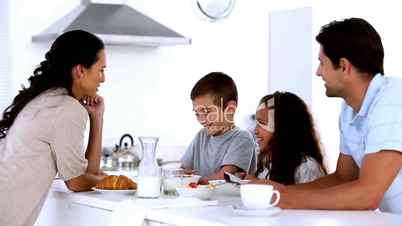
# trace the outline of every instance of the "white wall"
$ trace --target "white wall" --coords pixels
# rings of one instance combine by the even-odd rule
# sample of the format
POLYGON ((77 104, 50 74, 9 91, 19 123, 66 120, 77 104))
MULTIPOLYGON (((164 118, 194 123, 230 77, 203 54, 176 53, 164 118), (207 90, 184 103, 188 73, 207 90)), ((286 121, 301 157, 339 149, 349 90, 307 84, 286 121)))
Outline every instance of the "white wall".
POLYGON ((270 31, 269 42, 269 60, 268 64, 269 70, 268 76, 269 92, 274 92, 278 90, 283 91, 288 91, 294 93, 304 100, 308 107, 312 107, 312 76, 310 76, 312 69, 312 43, 311 39, 312 35, 312 7, 304 7, 302 8, 292 9, 277 11, 270 13, 270 22, 269 26, 270 31))
MULTIPOLYGON (((9 101, 11 87, 10 89, 11 78, 10 80, 11 66, 11 61, 10 57, 11 55, 11 51, 9 46, 10 40, 9 34, 10 34, 9 28, 10 28, 9 24, 10 20, 9 19, 9 4, 8 0, 2 0, 0 3, 0 48, 1 52, 0 57, 0 109, 6 108, 9 101)), ((2 113, 1 111, 0 120, 2 117, 2 113)))

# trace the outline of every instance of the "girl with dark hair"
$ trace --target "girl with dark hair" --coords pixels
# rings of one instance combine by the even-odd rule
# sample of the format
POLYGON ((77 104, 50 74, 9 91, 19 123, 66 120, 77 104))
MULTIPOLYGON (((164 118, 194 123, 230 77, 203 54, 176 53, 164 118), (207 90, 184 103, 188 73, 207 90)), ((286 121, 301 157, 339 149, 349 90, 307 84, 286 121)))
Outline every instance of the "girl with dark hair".
POLYGON ((45 56, 45 60, 34 70, 33 74, 29 79, 30 87, 23 87, 11 104, 3 113, 0 125, 0 225, 33 225, 47 196, 48 191, 56 174, 63 180, 68 188, 73 191, 85 191, 89 189, 105 176, 99 171, 101 147, 104 105, 103 98, 96 94, 101 83, 105 81, 104 70, 106 63, 104 45, 102 41, 93 34, 80 30, 75 30, 64 33, 56 39, 45 56), (84 150, 84 137, 85 129, 88 118, 90 127, 87 147, 84 150))
POLYGON ((276 92, 262 98, 256 112, 256 126, 255 133, 259 147, 259 153, 257 163, 257 171, 255 175, 247 176, 246 179, 250 179, 257 183, 265 183, 268 179, 286 185, 308 182, 327 174, 324 166, 320 146, 315 130, 312 117, 305 103, 297 96, 288 92, 276 92))

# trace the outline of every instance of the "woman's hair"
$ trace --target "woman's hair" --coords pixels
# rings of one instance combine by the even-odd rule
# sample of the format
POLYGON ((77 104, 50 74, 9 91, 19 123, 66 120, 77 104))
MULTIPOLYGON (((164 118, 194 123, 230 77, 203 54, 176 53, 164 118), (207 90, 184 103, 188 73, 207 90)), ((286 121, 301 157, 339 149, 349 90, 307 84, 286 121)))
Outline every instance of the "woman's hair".
POLYGON ((71 96, 72 94, 72 71, 73 67, 79 64, 83 65, 85 68, 89 68, 99 59, 98 54, 100 50, 104 49, 104 44, 98 37, 88 32, 81 30, 72 30, 61 35, 55 40, 50 49, 45 55, 45 60, 41 62, 39 66, 33 71, 33 75, 29 77, 29 87, 23 87, 15 97, 11 105, 10 105, 4 110, 2 119, 0 121, 0 139, 6 137, 7 132, 12 125, 17 116, 28 103, 43 92, 49 89, 59 87, 66 88, 71 96))
POLYGON ((259 101, 266 104, 269 99, 274 98, 274 132, 272 137, 267 146, 266 150, 261 150, 258 158, 257 171, 256 176, 266 168, 269 169, 269 179, 287 185, 295 183, 295 172, 298 166, 309 157, 315 159, 320 165, 325 174, 326 170, 323 164, 323 157, 321 153, 320 144, 314 126, 312 117, 304 101, 294 94, 287 92, 275 92, 274 94, 265 96, 259 101))

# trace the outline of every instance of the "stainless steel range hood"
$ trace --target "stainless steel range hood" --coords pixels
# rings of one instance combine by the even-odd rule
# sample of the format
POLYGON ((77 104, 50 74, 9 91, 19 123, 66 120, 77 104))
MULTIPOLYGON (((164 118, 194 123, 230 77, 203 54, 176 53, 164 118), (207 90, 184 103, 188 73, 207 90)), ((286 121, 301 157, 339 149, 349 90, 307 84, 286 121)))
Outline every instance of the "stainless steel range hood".
POLYGON ((70 30, 81 29, 88 31, 95 34, 104 40, 105 44, 120 44, 118 45, 131 44, 145 46, 178 45, 183 44, 191 44, 191 39, 183 36, 133 8, 125 4, 114 1, 101 1, 101 3, 88 0, 82 0, 81 4, 72 11, 57 21, 42 32, 32 37, 32 41, 37 42, 48 41, 52 41, 57 38, 60 34, 70 30))

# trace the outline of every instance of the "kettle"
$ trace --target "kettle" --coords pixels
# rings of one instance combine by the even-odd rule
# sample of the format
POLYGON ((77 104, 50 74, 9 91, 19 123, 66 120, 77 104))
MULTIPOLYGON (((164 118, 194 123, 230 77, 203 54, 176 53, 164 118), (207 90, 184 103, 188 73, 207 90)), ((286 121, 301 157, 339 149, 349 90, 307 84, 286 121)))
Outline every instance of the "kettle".
POLYGON ((112 155, 114 168, 118 169, 119 170, 132 170, 138 167, 140 160, 140 156, 134 145, 134 139, 131 135, 127 133, 121 136, 118 146, 117 143, 112 155), (123 142, 127 138, 130 142, 130 147, 127 142, 123 142))

